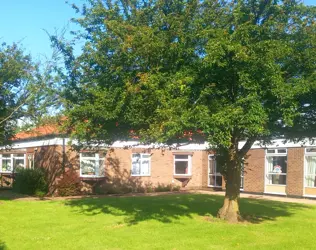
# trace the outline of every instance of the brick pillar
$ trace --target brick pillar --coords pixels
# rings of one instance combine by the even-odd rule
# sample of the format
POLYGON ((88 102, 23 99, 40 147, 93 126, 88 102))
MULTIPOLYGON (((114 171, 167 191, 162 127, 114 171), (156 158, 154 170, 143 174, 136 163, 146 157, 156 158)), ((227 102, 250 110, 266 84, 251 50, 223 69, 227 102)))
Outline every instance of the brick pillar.
POLYGON ((304 148, 288 148, 287 167, 287 179, 286 194, 289 195, 298 196, 302 196, 303 194, 304 182, 304 148))
POLYGON ((202 154, 202 181, 201 179, 202 183, 202 187, 205 188, 208 186, 208 177, 209 179, 208 174, 208 153, 207 151, 203 151, 202 154))
POLYGON ((265 159, 265 150, 263 149, 253 149, 248 152, 245 163, 244 168, 244 191, 246 192, 250 192, 263 193, 264 191, 264 181, 265 175, 264 177, 265 159))

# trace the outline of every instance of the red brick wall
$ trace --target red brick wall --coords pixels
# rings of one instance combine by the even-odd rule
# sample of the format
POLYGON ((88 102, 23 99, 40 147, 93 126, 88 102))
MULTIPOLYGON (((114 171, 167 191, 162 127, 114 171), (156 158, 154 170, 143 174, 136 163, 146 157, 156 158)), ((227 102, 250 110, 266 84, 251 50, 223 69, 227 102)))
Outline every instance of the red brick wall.
POLYGON ((304 182, 304 148, 288 148, 287 165, 287 182, 286 191, 287 195, 300 196, 304 195, 303 194, 304 182))
POLYGON ((247 192, 256 192, 260 193, 264 192, 264 182, 265 154, 265 150, 263 149, 253 149, 248 152, 245 163, 244 168, 244 191, 247 192))
MULTIPOLYGON (((158 183, 165 184, 173 184, 182 186, 182 183, 187 188, 200 188, 205 177, 204 172, 207 168, 205 165, 205 157, 207 158, 206 152, 200 151, 191 151, 192 155, 192 175, 189 179, 174 177, 174 156, 173 151, 178 153, 182 151, 177 151, 154 149, 126 149, 116 148, 107 153, 106 169, 106 173, 111 177, 115 176, 123 178, 130 178, 139 179, 140 182, 147 183, 151 183, 156 186, 158 183), (131 170, 132 153, 136 152, 141 153, 151 153, 151 176, 137 177, 130 176, 131 170)), ((183 151, 184 155, 190 151, 183 151)))
MULTIPOLYGON (((151 183, 156 186, 159 183, 166 184, 173 184, 182 186, 183 183, 186 188, 205 188, 208 184, 208 156, 209 152, 205 151, 183 151, 183 153, 192 153, 192 176, 188 179, 181 179, 174 176, 174 152, 180 153, 180 151, 153 149, 144 149, 130 148, 128 149, 116 148, 108 151, 105 163, 105 172, 107 176, 111 178, 115 177, 125 179, 132 179, 140 183, 151 183), (151 153, 151 175, 147 177, 131 177, 131 157, 133 152, 146 153, 151 153)), ((265 153, 265 149, 251 149, 248 154, 245 162, 244 183, 244 192, 256 192, 260 193, 264 192, 264 187, 265 153)), ((286 191, 288 195, 295 195, 299 196, 303 195, 304 154, 304 148, 288 148, 288 161, 287 184, 286 191)), ((26 153, 34 153, 35 157, 35 166, 39 167, 43 167, 49 170, 51 174, 51 180, 53 184, 57 181, 62 170, 62 146, 48 146, 44 147, 39 147, 35 153, 33 149, 28 149, 26 153)), ((72 168, 76 169, 79 176, 79 170, 80 166, 79 159, 79 153, 70 150, 70 147, 66 146, 65 168, 72 168)))
POLYGON ((202 151, 202 187, 208 187, 208 158, 209 152, 206 151, 202 151))

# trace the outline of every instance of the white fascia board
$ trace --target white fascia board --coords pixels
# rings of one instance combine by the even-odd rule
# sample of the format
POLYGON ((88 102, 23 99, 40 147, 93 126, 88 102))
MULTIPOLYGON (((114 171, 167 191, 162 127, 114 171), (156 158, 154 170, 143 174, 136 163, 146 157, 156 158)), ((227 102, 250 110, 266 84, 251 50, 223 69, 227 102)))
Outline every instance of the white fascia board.
MULTIPOLYGON (((63 139, 61 138, 55 138, 53 139, 41 140, 25 142, 15 142, 10 145, 10 148, 13 149, 28 148, 33 147, 50 146, 63 145, 63 139)), ((4 149, 7 147, 1 146, 0 149, 4 149)))
MULTIPOLYGON (((276 140, 272 140, 270 144, 265 144, 267 145, 262 144, 262 142, 258 141, 255 142, 251 148, 251 149, 270 148, 286 148, 303 147, 316 146, 316 140, 313 142, 312 140, 306 139, 302 140, 298 142, 289 141, 284 139, 274 139, 276 140)), ((245 141, 243 141, 239 143, 239 148, 242 148, 245 143, 245 141)))
POLYGON ((140 148, 156 148, 169 147, 176 150, 204 150, 208 149, 208 145, 206 142, 202 144, 192 143, 178 144, 174 144, 170 145, 159 143, 143 144, 138 141, 134 140, 135 141, 117 141, 112 144, 111 147, 116 148, 123 148, 127 147, 140 148))
MULTIPOLYGON (((210 148, 208 143, 206 142, 200 144, 196 143, 192 143, 178 144, 168 145, 160 143, 143 144, 136 140, 129 141, 115 141, 111 146, 103 144, 97 146, 105 148, 107 147, 114 148, 124 148, 128 147, 139 148, 156 148, 169 147, 175 150, 207 150, 210 148)), ((263 145, 260 141, 256 141, 250 149, 271 148, 282 148, 301 147, 305 147, 316 146, 316 139, 313 143, 311 140, 307 139, 297 142, 290 141, 286 141, 282 139, 271 140, 271 144, 263 145)), ((33 147, 50 146, 63 145, 63 138, 57 138, 50 139, 33 141, 25 142, 14 142, 10 148, 13 149, 28 148, 33 147)), ((70 139, 68 138, 64 138, 65 142, 65 145, 69 145, 70 139)), ((242 148, 246 141, 239 142, 239 148, 242 148)), ((73 146, 77 144, 75 140, 71 140, 73 146)), ((0 145, 0 149, 5 149, 6 147, 0 145)))

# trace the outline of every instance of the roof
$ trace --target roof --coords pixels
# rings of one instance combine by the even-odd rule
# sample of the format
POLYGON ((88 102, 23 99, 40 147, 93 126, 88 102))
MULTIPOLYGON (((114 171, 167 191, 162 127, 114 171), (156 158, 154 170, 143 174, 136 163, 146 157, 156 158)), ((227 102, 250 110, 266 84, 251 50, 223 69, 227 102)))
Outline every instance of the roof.
POLYGON ((13 139, 14 141, 19 140, 31 139, 32 138, 45 137, 53 135, 59 135, 61 134, 60 127, 58 124, 47 124, 29 130, 27 131, 23 131, 19 132, 15 135, 13 139))

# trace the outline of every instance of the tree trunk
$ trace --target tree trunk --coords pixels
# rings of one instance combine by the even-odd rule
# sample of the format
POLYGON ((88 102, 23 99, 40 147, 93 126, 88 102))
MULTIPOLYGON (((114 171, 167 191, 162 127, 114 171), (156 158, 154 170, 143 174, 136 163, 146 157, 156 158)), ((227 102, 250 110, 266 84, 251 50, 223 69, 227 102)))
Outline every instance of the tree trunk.
POLYGON ((227 165, 226 180, 226 191, 224 203, 223 207, 220 209, 217 216, 220 218, 225 220, 231 223, 235 223, 241 220, 241 217, 239 211, 238 199, 240 194, 241 168, 240 164, 232 154, 230 160, 227 165))

